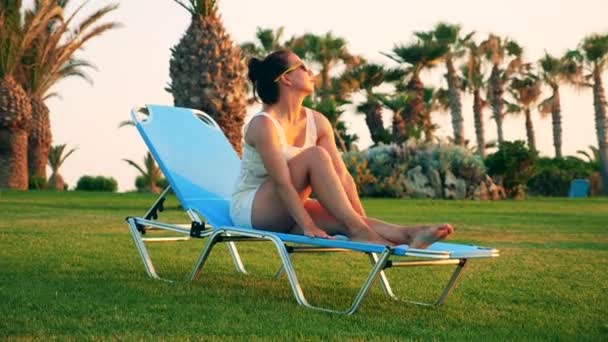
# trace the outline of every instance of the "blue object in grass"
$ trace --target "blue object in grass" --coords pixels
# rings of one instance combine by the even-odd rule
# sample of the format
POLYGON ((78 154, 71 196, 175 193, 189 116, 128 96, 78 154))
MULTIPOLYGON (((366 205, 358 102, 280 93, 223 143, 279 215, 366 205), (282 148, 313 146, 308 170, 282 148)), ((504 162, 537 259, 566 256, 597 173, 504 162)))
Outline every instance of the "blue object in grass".
POLYGON ((589 192, 589 181, 586 179, 575 179, 571 181, 571 182, 568 196, 572 198, 587 197, 589 192))

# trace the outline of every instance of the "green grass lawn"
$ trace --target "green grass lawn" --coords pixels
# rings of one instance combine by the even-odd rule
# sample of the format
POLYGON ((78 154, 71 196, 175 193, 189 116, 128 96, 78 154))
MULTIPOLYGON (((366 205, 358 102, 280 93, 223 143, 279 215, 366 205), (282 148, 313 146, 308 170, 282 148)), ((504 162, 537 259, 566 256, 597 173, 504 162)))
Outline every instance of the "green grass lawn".
MULTIPOLYGON (((358 312, 352 316, 328 314, 305 309, 296 304, 286 279, 271 278, 279 265, 274 248, 266 243, 238 244, 250 276, 236 273, 224 246, 216 247, 200 278, 191 283, 170 283, 152 280, 147 277, 124 221, 127 215, 142 215, 155 197, 148 195, 1 191, 0 197, 0 336, 5 339, 140 339, 345 340, 608 340, 608 197, 579 200, 535 198, 524 201, 487 202, 367 199, 364 203, 369 215, 399 223, 450 222, 458 229, 450 241, 480 244, 501 249, 501 258, 489 260, 472 260, 448 302, 438 310, 389 301, 376 284, 358 312)), ((305 292, 312 302, 344 308, 356 293, 369 268, 367 258, 361 254, 341 253, 317 255, 298 255, 293 259, 305 292)), ((451 267, 388 269, 388 275, 397 294, 411 299, 432 300, 450 273, 451 267)), ((170 278, 186 277, 205 240, 150 245, 150 253, 160 274, 170 278)), ((172 199, 160 218, 175 222, 186 220, 172 199)))

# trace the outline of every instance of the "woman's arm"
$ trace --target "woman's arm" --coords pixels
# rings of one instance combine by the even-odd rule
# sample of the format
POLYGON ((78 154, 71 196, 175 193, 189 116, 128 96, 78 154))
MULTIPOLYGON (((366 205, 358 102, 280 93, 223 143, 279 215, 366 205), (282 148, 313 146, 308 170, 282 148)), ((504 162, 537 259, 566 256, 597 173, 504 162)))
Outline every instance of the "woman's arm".
POLYGON ((353 209, 362 216, 366 217, 365 212, 358 195, 356 185, 352 177, 348 171, 336 146, 333 127, 327 118, 323 115, 317 112, 313 111, 317 128, 317 145, 326 149, 329 153, 331 157, 333 165, 343 185, 353 209))
POLYGON ((258 151, 271 180, 275 185, 278 193, 290 214, 298 225, 303 230, 305 235, 313 237, 332 238, 325 232, 318 228, 302 204, 299 196, 291 181, 291 176, 287 162, 283 155, 278 134, 274 125, 269 118, 261 116, 252 120, 245 136, 246 141, 258 151))

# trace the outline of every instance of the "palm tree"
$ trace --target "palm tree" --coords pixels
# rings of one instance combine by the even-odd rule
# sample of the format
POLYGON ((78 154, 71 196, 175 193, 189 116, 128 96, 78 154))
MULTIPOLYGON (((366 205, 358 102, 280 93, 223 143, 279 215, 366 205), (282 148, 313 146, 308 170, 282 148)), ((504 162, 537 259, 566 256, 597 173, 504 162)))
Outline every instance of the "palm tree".
POLYGON ((504 85, 508 80, 511 74, 519 68, 521 64, 521 57, 523 53, 523 48, 513 40, 503 39, 495 35, 491 34, 488 39, 484 41, 479 45, 486 58, 492 65, 492 69, 488 84, 488 91, 487 97, 491 104, 493 113, 493 117, 496 122, 498 139, 499 145, 504 141, 503 126, 504 113, 503 108, 504 102, 503 97, 504 89, 504 85), (512 57, 505 70, 501 67, 506 55, 512 57))
POLYGON ((555 151, 555 157, 562 158, 562 136, 561 113, 561 107, 559 87, 564 83, 579 85, 583 84, 583 75, 582 68, 575 58, 576 54, 572 52, 568 52, 558 59, 547 53, 539 61, 540 69, 540 76, 544 83, 548 85, 552 91, 551 96, 543 100, 539 106, 539 111, 544 114, 551 113, 553 130, 553 140, 555 151))
POLYGON ((234 45, 231 39, 225 30, 217 9, 217 0, 173 0, 191 13, 191 24, 177 45, 171 49, 170 74, 171 82, 166 90, 172 94, 176 106, 198 109, 204 111, 216 120, 237 152, 241 154, 242 127, 247 105, 246 68, 240 48, 234 45))
POLYGON ((161 192, 157 185, 161 177, 161 173, 159 168, 155 162, 150 152, 147 152, 144 158, 143 163, 143 168, 133 161, 128 159, 122 159, 126 162, 138 170, 143 178, 144 182, 144 186, 147 187, 148 191, 152 193, 157 194, 161 192))
POLYGON ((65 153, 66 144, 51 146, 49 153, 48 165, 50 166, 51 170, 51 175, 48 182, 49 188, 59 191, 63 191, 65 188, 65 184, 63 178, 59 173, 59 169, 65 161, 72 153, 76 151, 76 148, 73 148, 65 153))
POLYGON ((257 41, 251 42, 247 42, 240 44, 240 46, 246 56, 253 57, 263 57, 274 51, 284 48, 285 43, 281 43, 284 32, 284 27, 280 27, 276 30, 270 29, 264 29, 258 26, 256 33, 256 37, 257 41))
POLYGON ((608 195, 608 118, 606 112, 606 99, 602 81, 602 74, 608 66, 608 34, 600 35, 595 34, 584 38, 579 46, 582 53, 583 61, 585 65, 591 73, 591 77, 593 81, 593 92, 595 115, 595 120, 598 143, 600 166, 600 173, 602 181, 602 194, 608 195))
POLYGON ((592 165, 598 169, 599 169, 600 157, 599 159, 600 154, 599 149, 593 145, 589 145, 588 147, 590 151, 591 152, 588 152, 584 150, 577 150, 577 154, 579 154, 585 157, 586 157, 588 163, 592 164, 592 165))
POLYGON ((483 158, 485 158, 485 132, 483 110, 487 106, 487 101, 482 97, 481 92, 486 85, 484 76, 482 59, 483 55, 479 45, 472 41, 467 44, 468 52, 467 62, 461 66, 462 84, 462 88, 469 91, 473 94, 473 108, 477 147, 477 153, 483 158))
POLYGON ((466 47, 475 32, 471 32, 462 38, 460 34, 461 29, 460 25, 456 25, 444 23, 440 23, 435 26, 433 31, 431 32, 434 38, 439 44, 444 45, 447 49, 444 59, 447 71, 446 76, 448 86, 449 104, 452 120, 452 124, 454 135, 454 143, 460 146, 464 146, 465 138, 463 122, 461 96, 460 92, 461 84, 458 74, 454 65, 455 60, 461 58, 466 52, 466 47))
POLYGON ((524 112, 525 116, 525 124, 529 148, 532 152, 537 153, 534 129, 531 113, 531 108, 538 100, 541 94, 541 90, 542 82, 540 78, 528 71, 527 73, 514 77, 509 84, 509 91, 515 100, 517 102, 509 105, 509 112, 514 113, 524 112))
MULTIPOLYGON (((51 88, 61 80, 70 77, 80 77, 92 84, 90 77, 82 70, 87 67, 94 67, 88 62, 74 57, 75 52, 83 47, 85 43, 91 39, 99 36, 109 30, 119 27, 118 23, 113 22, 94 25, 107 14, 117 9, 119 4, 109 5, 99 9, 85 17, 72 27, 72 22, 84 6, 84 4, 74 11, 65 21, 57 20, 49 24, 46 31, 37 38, 35 42, 25 54, 21 67, 23 71, 20 81, 29 96, 32 109, 32 123, 29 130, 28 145, 28 160, 29 176, 39 176, 46 179, 46 167, 51 140, 51 132, 49 110, 44 101, 48 98, 59 95, 51 92, 51 88)), ((29 15, 35 15, 37 11, 52 10, 51 8, 42 8, 37 6, 29 15)), ((63 0, 58 3, 63 9, 69 4, 70 0, 63 0)))
MULTIPOLYGON (((404 142, 408 138, 410 133, 419 131, 420 118, 424 109, 424 85, 420 78, 420 74, 423 70, 432 68, 441 62, 448 50, 446 46, 440 44, 433 40, 424 38, 422 33, 417 33, 418 40, 408 45, 399 45, 394 47, 391 54, 383 54, 398 63, 406 65, 405 74, 409 75, 409 80, 404 88, 399 88, 398 91, 403 90, 408 94, 410 98, 405 108, 400 113, 402 120, 405 125, 405 131, 408 136, 397 139, 404 142)), ((396 129, 393 129, 394 134, 396 129)))
POLYGON ((16 80, 19 70, 20 63, 28 50, 40 35, 44 32, 51 21, 61 16, 61 10, 52 0, 40 0, 35 3, 40 10, 34 13, 30 9, 21 15, 22 0, 0 0, 0 7, 0 147, 0 188, 9 188, 27 190, 28 186, 27 145, 28 137, 27 133, 31 120, 31 105, 27 94, 16 80))
POLYGON ((319 74, 320 78, 319 82, 318 95, 322 100, 326 100, 332 96, 332 80, 331 73, 334 68, 342 64, 349 68, 355 67, 363 62, 362 58, 354 55, 349 52, 347 48, 347 43, 345 39, 339 37, 335 37, 332 32, 328 32, 321 36, 309 33, 293 38, 286 44, 294 53, 318 66, 320 71, 319 74))
POLYGON ((449 90, 441 88, 437 89, 431 87, 425 87, 424 92, 424 108, 421 119, 421 128, 425 135, 425 142, 432 142, 435 137, 435 132, 439 126, 432 121, 432 113, 439 111, 445 111, 450 107, 449 90))
POLYGON ((365 121, 370 132, 371 138, 375 146, 380 143, 389 144, 391 140, 391 134, 384 126, 382 115, 382 104, 376 97, 373 90, 386 82, 390 72, 380 65, 371 63, 364 63, 344 73, 340 80, 342 85, 352 93, 361 90, 365 100, 356 107, 357 111, 365 114, 365 121))
POLYGON ((412 136, 419 137, 420 135, 420 126, 407 126, 403 118, 403 112, 410 104, 412 97, 402 92, 390 95, 380 94, 376 94, 376 96, 381 103, 393 112, 392 128, 392 142, 401 146, 407 139, 407 138, 412 136))

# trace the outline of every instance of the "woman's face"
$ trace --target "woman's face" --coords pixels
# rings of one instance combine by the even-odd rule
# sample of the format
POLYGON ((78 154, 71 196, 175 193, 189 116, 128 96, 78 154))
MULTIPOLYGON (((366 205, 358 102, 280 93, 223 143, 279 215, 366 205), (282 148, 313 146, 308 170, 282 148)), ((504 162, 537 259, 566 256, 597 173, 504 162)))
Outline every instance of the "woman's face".
POLYGON ((287 78, 290 82, 290 87, 296 90, 309 94, 314 91, 314 79, 312 71, 308 67, 298 56, 294 54, 290 54, 288 58, 288 63, 289 67, 283 77, 287 78))

